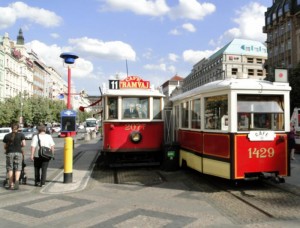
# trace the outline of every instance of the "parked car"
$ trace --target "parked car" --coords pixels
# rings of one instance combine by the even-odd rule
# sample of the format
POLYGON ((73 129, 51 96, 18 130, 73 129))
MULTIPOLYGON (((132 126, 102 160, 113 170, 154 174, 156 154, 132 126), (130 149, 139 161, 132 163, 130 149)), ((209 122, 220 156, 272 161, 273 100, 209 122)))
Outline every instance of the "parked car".
POLYGON ((55 125, 53 126, 52 127, 52 133, 57 133, 61 131, 61 129, 60 125, 55 125))
POLYGON ((30 140, 32 139, 34 135, 38 133, 38 130, 35 128, 22 128, 20 132, 24 134, 25 138, 25 139, 30 140))
POLYGON ((0 129, 0 140, 3 140, 4 136, 9 133, 12 132, 11 128, 9 127, 3 127, 1 128, 0 129))

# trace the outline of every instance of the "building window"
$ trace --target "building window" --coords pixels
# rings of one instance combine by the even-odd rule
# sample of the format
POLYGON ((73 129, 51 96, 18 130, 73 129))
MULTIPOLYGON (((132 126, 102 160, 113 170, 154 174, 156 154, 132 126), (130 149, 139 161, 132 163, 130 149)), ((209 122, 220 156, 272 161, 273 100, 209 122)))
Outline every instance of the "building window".
POLYGON ((257 70, 257 75, 259 76, 263 76, 263 70, 257 70))
POLYGON ((289 4, 287 2, 284 6, 284 11, 287 12, 289 11, 289 4))
POLYGON ((232 68, 232 73, 231 71, 232 75, 237 75, 238 69, 236 68, 232 68))
POLYGON ((253 63, 254 62, 253 58, 247 58, 247 63, 253 63))
POLYGON ((254 69, 248 69, 248 74, 249 76, 253 76, 254 74, 254 69))
POLYGON ((262 59, 256 59, 256 61, 258 64, 262 64, 262 59))

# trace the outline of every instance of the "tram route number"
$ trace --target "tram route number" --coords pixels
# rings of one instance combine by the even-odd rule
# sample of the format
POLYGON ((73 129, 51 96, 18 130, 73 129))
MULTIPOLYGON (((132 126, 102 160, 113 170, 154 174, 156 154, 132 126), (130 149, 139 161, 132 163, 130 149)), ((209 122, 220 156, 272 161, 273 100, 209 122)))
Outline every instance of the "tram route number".
POLYGON ((258 148, 260 149, 254 148, 250 148, 248 149, 249 157, 250 158, 269 158, 274 157, 275 153, 275 152, 274 148, 270 147, 271 148, 258 148))
POLYGON ((137 131, 141 130, 145 130, 146 124, 125 124, 125 130, 129 131, 130 130, 137 131))
POLYGON ((109 80, 109 89, 111 89, 115 90, 119 89, 119 80, 109 80))

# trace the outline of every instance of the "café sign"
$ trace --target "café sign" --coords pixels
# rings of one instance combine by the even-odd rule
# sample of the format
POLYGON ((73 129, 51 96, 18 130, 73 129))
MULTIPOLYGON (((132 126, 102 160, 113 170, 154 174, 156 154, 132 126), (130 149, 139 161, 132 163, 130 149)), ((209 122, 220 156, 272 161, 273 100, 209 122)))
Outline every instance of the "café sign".
POLYGON ((112 89, 150 89, 150 81, 145 81, 139 77, 137 76, 129 76, 122 80, 109 80, 109 88, 112 89))
POLYGON ((249 140, 252 141, 273 141, 276 136, 274 132, 275 131, 251 131, 248 135, 249 140))
POLYGON ((145 89, 149 89, 150 87, 150 83, 149 81, 145 81, 140 78, 141 77, 135 76, 129 76, 123 80, 120 81, 120 89, 133 88, 145 89))

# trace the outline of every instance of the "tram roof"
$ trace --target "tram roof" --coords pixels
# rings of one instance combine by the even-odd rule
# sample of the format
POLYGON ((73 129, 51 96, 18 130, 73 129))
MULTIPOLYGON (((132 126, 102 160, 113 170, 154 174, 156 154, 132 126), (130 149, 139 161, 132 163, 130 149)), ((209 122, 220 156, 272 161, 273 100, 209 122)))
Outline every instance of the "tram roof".
POLYGON ((120 89, 116 90, 112 89, 107 89, 103 91, 103 96, 143 96, 147 97, 151 96, 158 97, 163 97, 166 96, 159 91, 160 90, 154 89, 120 89))
POLYGON ((292 90, 288 83, 279 83, 256 79, 238 79, 230 78, 232 79, 219 80, 208 83, 183 93, 170 98, 171 101, 175 101, 190 97, 199 94, 218 91, 223 90, 253 90, 266 91, 264 90, 273 91, 288 91, 292 90))

